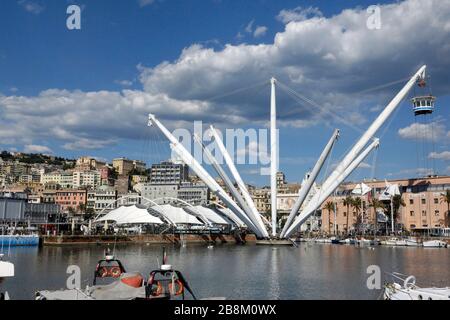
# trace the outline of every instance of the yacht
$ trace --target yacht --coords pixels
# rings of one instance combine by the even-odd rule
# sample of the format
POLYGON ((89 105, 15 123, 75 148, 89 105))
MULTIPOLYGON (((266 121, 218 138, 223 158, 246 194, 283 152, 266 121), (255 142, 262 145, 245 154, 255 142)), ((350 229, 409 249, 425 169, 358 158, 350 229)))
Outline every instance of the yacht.
MULTIPOLYGON (((14 268, 14 264, 10 262, 4 261, 3 260, 4 255, 0 253, 0 284, 2 283, 5 278, 9 278, 14 277, 15 270, 14 268)), ((4 293, 0 291, 0 300, 9 300, 9 296, 7 292, 4 293)))
POLYGON ((447 242, 440 240, 430 240, 428 241, 424 241, 423 243, 423 247, 432 248, 446 248, 448 246, 447 242))
POLYGON ((394 277, 401 281, 400 283, 395 282, 389 283, 385 285, 384 290, 383 296, 384 300, 450 300, 450 287, 440 288, 431 287, 429 288, 422 288, 416 285, 416 278, 413 276, 409 276, 404 279, 404 275, 398 274, 393 274, 394 277))

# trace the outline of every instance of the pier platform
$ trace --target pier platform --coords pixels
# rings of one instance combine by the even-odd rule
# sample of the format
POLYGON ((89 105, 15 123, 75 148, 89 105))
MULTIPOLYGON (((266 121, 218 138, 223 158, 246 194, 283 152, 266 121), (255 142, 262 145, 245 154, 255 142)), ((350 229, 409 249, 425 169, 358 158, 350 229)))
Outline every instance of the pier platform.
POLYGON ((289 240, 281 239, 271 239, 269 240, 258 240, 256 241, 256 245, 277 246, 293 246, 293 242, 289 240))

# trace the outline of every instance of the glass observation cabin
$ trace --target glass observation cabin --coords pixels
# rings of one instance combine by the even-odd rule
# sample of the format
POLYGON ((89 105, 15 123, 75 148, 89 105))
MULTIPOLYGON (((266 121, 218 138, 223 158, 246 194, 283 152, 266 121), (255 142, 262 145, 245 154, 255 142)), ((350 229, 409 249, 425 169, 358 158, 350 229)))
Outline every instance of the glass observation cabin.
POLYGON ((411 100, 413 104, 413 109, 415 116, 420 115, 433 113, 434 109, 434 104, 436 99, 437 98, 431 95, 427 95, 429 96, 421 96, 415 97, 411 100))

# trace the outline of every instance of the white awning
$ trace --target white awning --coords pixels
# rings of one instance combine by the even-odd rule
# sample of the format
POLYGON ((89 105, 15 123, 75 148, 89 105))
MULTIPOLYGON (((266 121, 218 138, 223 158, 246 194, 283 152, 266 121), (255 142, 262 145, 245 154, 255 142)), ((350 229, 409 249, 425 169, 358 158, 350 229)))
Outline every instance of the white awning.
POLYGON ((200 206, 196 206, 194 207, 186 207, 185 209, 194 215, 199 214, 203 217, 207 219, 209 222, 213 224, 230 225, 231 223, 225 219, 212 209, 206 207, 200 206))
POLYGON ((149 213, 148 210, 144 208, 140 208, 135 205, 131 206, 123 206, 118 208, 99 218, 94 222, 115 221, 117 225, 132 224, 163 224, 160 218, 154 216, 149 213))
POLYGON ((246 227, 246 224, 231 210, 227 208, 220 208, 217 210, 230 219, 239 227, 246 227))
POLYGON ((194 216, 190 214, 181 208, 173 206, 169 204, 160 205, 151 207, 150 210, 153 210, 164 217, 170 222, 176 225, 180 224, 184 224, 203 225, 203 223, 194 216))

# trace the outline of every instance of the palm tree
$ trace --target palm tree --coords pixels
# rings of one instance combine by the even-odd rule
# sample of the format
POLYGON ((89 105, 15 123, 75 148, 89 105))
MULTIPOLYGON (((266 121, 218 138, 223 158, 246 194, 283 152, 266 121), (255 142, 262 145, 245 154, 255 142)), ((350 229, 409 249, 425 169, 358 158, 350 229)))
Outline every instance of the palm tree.
POLYGON ((385 206, 383 202, 375 198, 373 198, 369 203, 369 207, 371 207, 374 209, 375 221, 375 226, 374 230, 376 235, 378 224, 378 220, 377 209, 385 209, 385 206))
POLYGON ((343 205, 346 206, 347 210, 346 216, 347 214, 346 221, 346 231, 348 235, 349 233, 349 216, 350 214, 349 209, 351 205, 352 207, 353 199, 354 201, 353 197, 349 196, 345 196, 347 197, 343 199, 343 205))
POLYGON ((443 202, 447 203, 447 215, 445 215, 445 226, 448 227, 450 226, 450 193, 450 189, 448 190, 446 190, 441 196, 442 198, 441 203, 443 202))
POLYGON ((401 195, 396 195, 392 198, 393 204, 393 215, 394 225, 397 220, 398 213, 400 208, 400 206, 405 207, 406 205, 401 195))
POLYGON ((331 211, 334 210, 334 203, 332 201, 328 201, 328 203, 327 201, 324 207, 324 209, 328 210, 328 229, 329 233, 331 230, 331 226, 330 228, 331 222, 331 211))
POLYGON ((360 220, 361 220, 360 217, 361 206, 362 204, 361 198, 357 197, 358 198, 353 198, 351 205, 355 210, 357 215, 357 219, 355 224, 358 225, 360 220))

